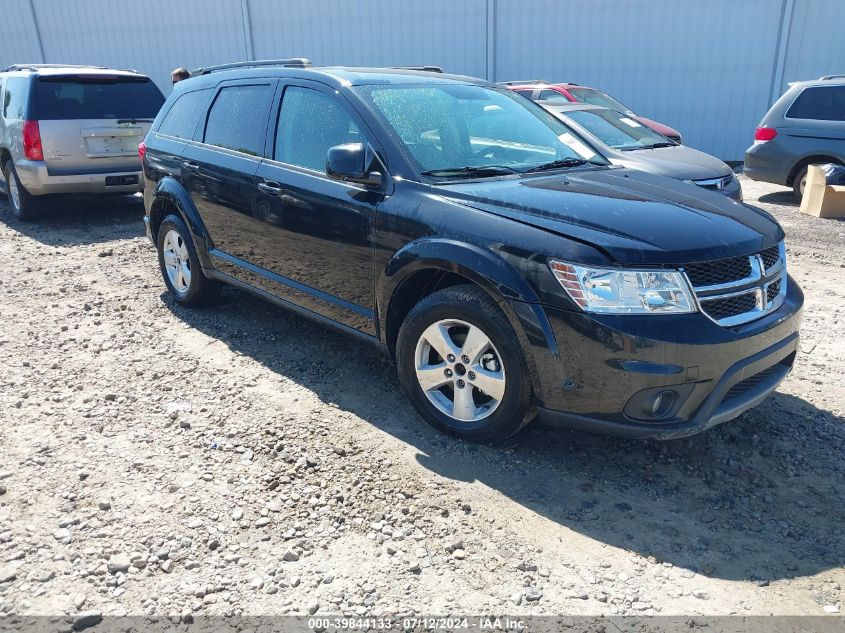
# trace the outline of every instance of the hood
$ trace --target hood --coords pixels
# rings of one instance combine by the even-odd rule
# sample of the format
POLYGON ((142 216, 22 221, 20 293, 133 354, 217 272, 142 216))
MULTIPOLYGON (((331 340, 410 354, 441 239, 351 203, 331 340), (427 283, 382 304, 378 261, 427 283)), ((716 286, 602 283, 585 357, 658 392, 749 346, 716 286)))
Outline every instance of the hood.
POLYGON ((610 158, 613 163, 659 175, 680 180, 696 180, 717 178, 727 175, 732 171, 730 167, 722 161, 710 155, 685 146, 679 146, 627 151, 614 151, 610 158))
POLYGON ((774 219, 763 211, 743 204, 691 184, 624 168, 588 168, 542 176, 465 182, 436 186, 441 195, 458 203, 551 231, 598 248, 616 262, 624 264, 682 264, 748 254, 773 246, 783 239, 783 231, 774 219))

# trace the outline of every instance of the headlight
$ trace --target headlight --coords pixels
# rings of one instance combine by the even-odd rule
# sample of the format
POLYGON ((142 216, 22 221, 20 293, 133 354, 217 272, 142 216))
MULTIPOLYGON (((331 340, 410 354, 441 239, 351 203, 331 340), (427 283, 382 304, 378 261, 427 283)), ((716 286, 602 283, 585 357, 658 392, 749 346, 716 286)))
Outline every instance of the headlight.
POLYGON ((692 293, 684 276, 679 271, 651 270, 626 270, 593 268, 552 260, 549 264, 552 272, 574 302, 586 311, 602 313, 631 314, 687 313, 696 311, 692 293))

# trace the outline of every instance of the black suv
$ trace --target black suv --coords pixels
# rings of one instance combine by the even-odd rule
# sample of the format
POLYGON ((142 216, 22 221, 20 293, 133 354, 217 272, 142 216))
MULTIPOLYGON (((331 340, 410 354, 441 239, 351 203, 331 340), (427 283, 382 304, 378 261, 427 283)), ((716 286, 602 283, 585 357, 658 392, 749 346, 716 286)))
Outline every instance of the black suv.
POLYGON ((178 302, 192 307, 210 298, 218 281, 228 283, 381 345, 394 356, 402 385, 423 417, 441 429, 474 441, 502 441, 539 414, 574 426, 634 437, 670 438, 688 435, 732 418, 765 399, 788 373, 795 357, 803 294, 787 273, 783 230, 769 214, 692 185, 609 165, 583 138, 537 105, 503 88, 470 78, 407 70, 295 67, 279 62, 271 67, 239 64, 207 70, 177 85, 142 144, 148 234, 155 244, 165 284, 178 302))

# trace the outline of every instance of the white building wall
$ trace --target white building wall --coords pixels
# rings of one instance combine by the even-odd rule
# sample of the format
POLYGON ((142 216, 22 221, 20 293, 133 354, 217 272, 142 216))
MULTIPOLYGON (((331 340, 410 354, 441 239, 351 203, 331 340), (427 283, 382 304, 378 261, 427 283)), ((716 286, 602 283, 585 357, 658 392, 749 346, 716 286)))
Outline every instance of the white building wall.
POLYGON ((17 62, 80 63, 135 68, 150 75, 167 93, 170 70, 177 66, 195 67, 236 60, 304 56, 321 65, 440 65, 452 72, 500 80, 540 77, 553 81, 575 81, 605 89, 639 113, 680 129, 687 143, 728 160, 741 160, 757 122, 790 81, 845 72, 845 0, 446 0, 176 0, 3 0, 3 19, 0 23, 0 67, 17 62))

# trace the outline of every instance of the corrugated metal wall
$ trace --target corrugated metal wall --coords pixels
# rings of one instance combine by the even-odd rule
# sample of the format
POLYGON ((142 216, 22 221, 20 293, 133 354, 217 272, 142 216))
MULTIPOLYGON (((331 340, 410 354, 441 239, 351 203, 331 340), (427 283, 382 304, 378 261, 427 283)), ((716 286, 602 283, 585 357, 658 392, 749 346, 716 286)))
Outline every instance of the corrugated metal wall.
POLYGON ((3 0, 4 18, 0 23, 0 65, 18 62, 84 63, 136 68, 152 76, 166 92, 173 66, 197 67, 226 61, 284 56, 309 56, 316 64, 377 65, 439 64, 450 71, 498 80, 540 77, 553 81, 577 81, 606 90, 642 114, 679 128, 689 144, 729 160, 741 159, 757 122, 789 81, 845 72, 844 0, 589 0, 428 0, 424 3, 407 0, 172 0, 3 0))

